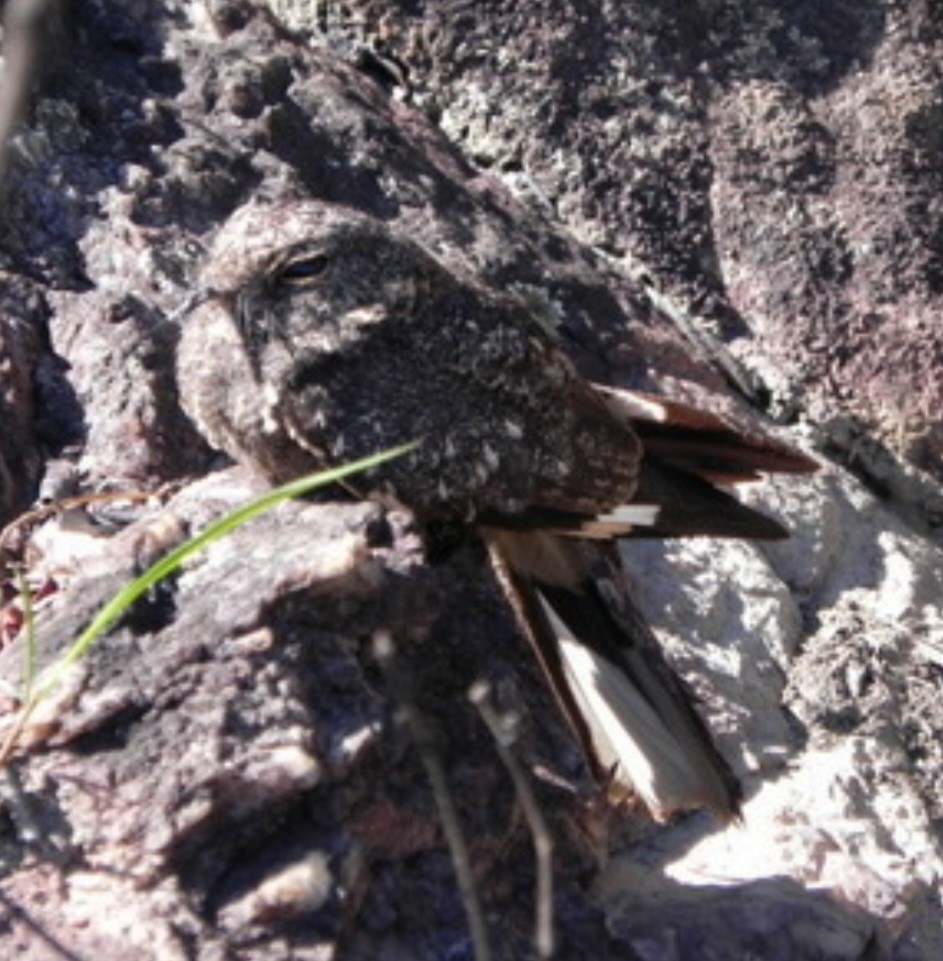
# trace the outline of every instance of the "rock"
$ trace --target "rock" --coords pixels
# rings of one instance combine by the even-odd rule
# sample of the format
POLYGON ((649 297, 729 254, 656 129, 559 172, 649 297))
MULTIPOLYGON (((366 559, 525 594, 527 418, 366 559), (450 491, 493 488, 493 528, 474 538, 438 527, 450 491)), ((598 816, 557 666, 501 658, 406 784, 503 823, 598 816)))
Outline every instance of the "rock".
POLYGON ((941 335, 935 321, 941 298, 940 113, 935 70, 943 41, 943 22, 932 5, 832 3, 827 15, 809 5, 735 0, 670 9, 600 4, 564 11, 550 1, 488 4, 475 9, 426 0, 401 6, 373 0, 358 4, 356 18, 337 15, 312 24, 306 5, 272 1, 294 25, 341 49, 372 41, 377 49, 408 64, 410 90, 467 154, 502 178, 516 193, 558 216, 575 234, 614 254, 701 340, 716 337, 745 366, 740 384, 758 386, 785 417, 804 411, 818 424, 844 415, 863 425, 865 433, 940 481, 943 445, 940 423, 941 335))
MULTIPOLYGON (((814 481, 764 482, 743 493, 752 505, 772 507, 795 533, 784 545, 631 545, 625 549, 638 601, 699 693, 724 748, 747 780, 746 824, 720 831, 699 815, 657 831, 620 811, 608 841, 578 756, 473 544, 427 560, 406 517, 343 501, 288 504, 213 549, 153 594, 81 663, 29 731, 34 749, 12 765, 1 884, 11 921, 0 937, 8 955, 46 959, 52 950, 34 925, 74 952, 105 958, 469 956, 467 926, 424 771, 368 642, 378 632, 392 633, 459 807, 499 958, 530 951, 534 881, 530 837, 515 820, 512 787, 464 691, 481 674, 522 723, 518 744, 556 841, 558 957, 692 957, 687 925, 721 953, 928 960, 941 956, 939 809, 940 580, 936 329, 929 324, 939 291, 934 84, 941 20, 929 5, 839 3, 833 9, 730 2, 683 8, 593 5, 571 15, 552 4, 361 3, 349 24, 330 3, 311 45, 243 2, 99 4, 76 7, 14 152, 4 225, 0 368, 2 510, 18 510, 34 496, 42 460, 81 438, 81 490, 118 484, 151 490, 219 464, 178 409, 171 371, 180 312, 214 231, 249 199, 315 196, 416 232, 448 267, 528 298, 588 377, 672 394, 758 424, 763 416, 726 386, 729 380, 788 419, 800 411, 872 488, 830 465, 814 481)), ((114 536, 86 528, 33 541, 62 583, 40 606, 44 658, 63 649, 112 593, 171 544, 260 488, 237 469, 191 483, 114 536)), ((0 659, 7 701, 16 693, 21 652, 15 646, 0 659)))
POLYGON ((27 504, 38 479, 41 462, 38 415, 35 405, 35 386, 42 362, 42 343, 46 317, 41 293, 27 282, 12 276, 2 276, 0 280, 0 418, 4 426, 0 434, 0 525, 27 504))
POLYGON ((760 881, 731 888, 719 886, 681 887, 653 879, 650 870, 636 868, 618 873, 619 899, 615 932, 617 941, 625 944, 636 957, 684 961, 707 957, 736 957, 746 950, 756 950, 763 958, 809 961, 822 958, 831 961, 861 961, 881 955, 881 940, 865 916, 838 911, 830 902, 812 900, 798 883, 782 881, 760 881), (734 927, 729 922, 731 915, 740 919, 734 927))
MULTIPOLYGON (((782 516, 793 518, 793 537, 780 545, 632 545, 625 548, 634 569, 646 571, 637 593, 640 606, 698 682, 729 755, 740 755, 748 794, 743 823, 701 838, 684 831, 629 850, 624 858, 629 870, 656 860, 667 876, 685 885, 746 884, 786 876, 888 920, 896 940, 893 956, 932 958, 943 946, 940 923, 925 921, 943 866, 939 827, 939 751, 943 721, 938 699, 943 622, 940 548, 920 538, 847 475, 829 468, 810 483, 768 481, 749 492, 749 502, 777 506, 782 516), (760 555, 746 565, 745 551, 760 555)), ((624 885, 619 860, 612 870, 624 885)), ((681 891, 677 911, 687 911, 681 891)))
MULTIPOLYGON (((511 829, 513 792, 494 755, 494 746, 465 694, 471 679, 485 675, 513 701, 553 713, 529 655, 475 545, 471 545, 437 568, 427 567, 409 520, 368 504, 305 504, 292 501, 264 515, 219 542, 165 583, 90 652, 32 718, 24 742, 43 749, 25 764, 17 761, 18 815, 26 811, 37 844, 67 860, 81 851, 82 869, 62 867, 67 881, 36 910, 77 953, 99 945, 110 959, 133 943, 138 957, 185 957, 184 929, 209 947, 217 930, 252 957, 269 957, 273 944, 347 943, 353 956, 381 955, 400 939, 430 938, 429 958, 467 937, 435 809, 410 737, 391 712, 398 702, 372 654, 371 639, 379 632, 395 636, 403 674, 429 726, 475 852, 477 874, 500 879, 492 906, 515 932, 508 957, 524 949, 529 937, 529 913, 516 897, 532 880, 526 830, 511 829), (112 943, 97 920, 112 897, 122 901, 117 919, 108 911, 107 931, 123 930, 123 940, 112 943), (436 878, 436 896, 419 895, 436 878)), ((259 492, 261 482, 236 468, 196 483, 113 538, 98 540, 102 557, 50 599, 42 625, 41 664, 48 665, 72 643, 91 615, 128 579, 168 529, 179 536, 210 514, 259 492)), ((526 724, 521 742, 557 769, 568 737, 556 723, 548 733, 526 724)), ((587 911, 575 869, 584 862, 577 851, 558 876, 561 909, 587 911)), ((31 868, 3 879, 5 897, 32 913, 36 873, 31 868)), ((5 687, 16 689, 21 652, 11 647, 0 658, 5 687)), ((552 821, 580 807, 558 789, 548 791, 561 808, 552 821)), ((8 939, 30 942, 28 930, 15 925, 8 939)))

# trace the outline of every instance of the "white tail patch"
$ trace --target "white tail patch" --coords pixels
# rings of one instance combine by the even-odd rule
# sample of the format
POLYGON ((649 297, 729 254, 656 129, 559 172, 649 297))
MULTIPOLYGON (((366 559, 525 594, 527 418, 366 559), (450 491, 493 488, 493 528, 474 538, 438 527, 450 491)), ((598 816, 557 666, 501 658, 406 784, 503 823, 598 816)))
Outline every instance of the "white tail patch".
POLYGON ((604 768, 613 770, 617 780, 630 785, 658 820, 662 820, 673 812, 705 805, 716 811, 726 811, 729 807, 726 787, 712 769, 699 762, 701 745, 692 742, 685 720, 678 717, 663 718, 623 669, 575 638, 545 600, 540 600, 557 636, 564 669, 574 695, 588 725, 597 759, 604 768), (679 738, 671 729, 679 724, 684 732, 679 738))
POLYGON ((665 423, 670 419, 667 405, 654 396, 624 389, 620 389, 597 383, 593 383, 593 387, 601 394, 610 410, 618 417, 636 418, 644 421, 665 423))
POLYGON ((659 505, 639 504, 627 504, 606 513, 598 515, 583 522, 575 533, 583 537, 602 539, 625 535, 638 528, 649 528, 656 525, 661 509, 659 505))

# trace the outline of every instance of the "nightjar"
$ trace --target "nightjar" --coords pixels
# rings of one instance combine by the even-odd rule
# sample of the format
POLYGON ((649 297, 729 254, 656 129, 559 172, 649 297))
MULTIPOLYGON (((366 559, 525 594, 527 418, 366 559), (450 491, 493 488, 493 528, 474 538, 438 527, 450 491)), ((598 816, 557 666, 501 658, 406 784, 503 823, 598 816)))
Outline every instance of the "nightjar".
POLYGON ((549 332, 524 304, 446 266, 423 246, 382 222, 324 202, 302 201, 288 204, 251 204, 236 212, 215 240, 183 325, 177 363, 182 402, 211 444, 280 482, 417 439, 416 450, 353 482, 361 494, 406 505, 425 524, 442 521, 469 526, 484 539, 505 592, 593 769, 609 785, 631 789, 660 820, 677 810, 706 805, 722 818, 736 817, 741 790, 680 682, 620 588, 617 556, 608 543, 613 537, 707 535, 767 538, 786 536, 782 527, 716 486, 755 478, 760 471, 814 471, 814 460, 770 438, 744 435, 712 415, 656 397, 598 387, 582 379, 549 332))

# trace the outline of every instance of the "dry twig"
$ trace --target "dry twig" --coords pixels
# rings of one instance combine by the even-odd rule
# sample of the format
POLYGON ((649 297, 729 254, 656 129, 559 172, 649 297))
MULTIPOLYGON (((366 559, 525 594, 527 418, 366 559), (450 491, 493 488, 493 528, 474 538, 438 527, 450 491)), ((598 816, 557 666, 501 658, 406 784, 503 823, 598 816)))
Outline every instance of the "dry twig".
POLYGON ((374 653, 384 672, 399 713, 415 744, 431 786, 449 848, 469 926, 476 961, 490 961, 491 954, 483 912, 475 887, 468 848, 463 835, 457 811, 449 789, 441 761, 435 749, 431 733, 412 697, 406 680, 397 670, 393 640, 387 632, 378 632, 374 637, 374 653))
POLYGON ((532 834, 536 863, 537 887, 534 940, 538 958, 550 959, 554 952, 553 907, 553 840, 525 770, 511 748, 516 736, 514 720, 501 715, 492 703, 490 686, 485 681, 477 681, 469 691, 469 695, 492 734, 500 757, 512 779, 517 797, 532 834))

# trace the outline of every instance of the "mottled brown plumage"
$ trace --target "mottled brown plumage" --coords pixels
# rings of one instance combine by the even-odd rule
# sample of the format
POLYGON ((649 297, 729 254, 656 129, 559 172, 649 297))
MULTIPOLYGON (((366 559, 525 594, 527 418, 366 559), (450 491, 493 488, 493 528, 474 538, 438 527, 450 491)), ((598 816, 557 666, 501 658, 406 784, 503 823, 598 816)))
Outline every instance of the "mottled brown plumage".
POLYGON ((457 278, 421 248, 369 218, 327 205, 310 203, 284 208, 251 207, 235 217, 220 237, 204 279, 208 299, 185 326, 181 378, 185 402, 212 442, 280 481, 327 463, 338 463, 421 437, 422 449, 383 470, 386 490, 425 516, 468 517, 486 511, 515 514, 530 506, 592 513, 628 499, 635 486, 641 447, 632 432, 610 415, 597 393, 580 379, 546 334, 515 301, 494 298, 467 278, 457 278))
POLYGON ((550 335, 523 305, 447 268, 423 247, 371 218, 317 201, 277 206, 252 205, 235 214, 215 241, 194 308, 184 324, 178 360, 182 401, 211 443, 278 481, 415 440, 423 442, 414 452, 355 482, 364 495, 395 498, 424 520, 447 519, 474 525, 488 545, 498 573, 562 707, 597 772, 632 784, 658 818, 687 807, 706 805, 725 818, 735 815, 740 791, 680 684, 663 660, 653 636, 631 620, 599 582, 605 548, 587 540, 636 533, 782 537, 782 527, 713 486, 756 476, 757 470, 809 470, 813 462, 771 439, 746 437, 711 415, 642 395, 604 390, 582 380, 550 335))

